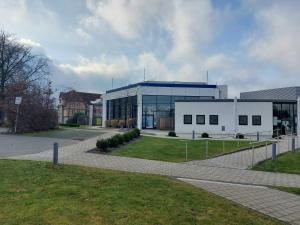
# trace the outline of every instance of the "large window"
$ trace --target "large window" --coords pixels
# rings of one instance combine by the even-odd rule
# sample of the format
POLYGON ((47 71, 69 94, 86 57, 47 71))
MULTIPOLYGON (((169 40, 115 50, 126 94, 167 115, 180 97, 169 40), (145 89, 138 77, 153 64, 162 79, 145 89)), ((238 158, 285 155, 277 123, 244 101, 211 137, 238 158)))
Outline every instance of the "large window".
POLYGON ((277 102, 273 104, 273 130, 279 132, 279 134, 285 134, 288 132, 293 132, 295 133, 297 129, 297 120, 296 122, 297 114, 297 105, 295 100, 295 103, 289 102, 277 102))
POLYGON ((218 115, 210 115, 209 117, 209 121, 210 125, 218 125, 219 121, 218 122, 219 118, 218 120, 218 115))
POLYGON ((204 125, 205 123, 205 115, 197 115, 196 118, 196 124, 204 125))
POLYGON ((246 115, 240 115, 239 118, 239 125, 248 125, 248 116, 246 115))
POLYGON ((164 129, 173 130, 175 125, 174 118, 175 106, 175 102, 179 100, 191 100, 195 101, 201 99, 212 99, 215 97, 209 96, 181 96, 159 95, 143 95, 142 103, 143 105, 143 110, 142 127, 147 128, 146 124, 150 124, 147 121, 151 120, 151 124, 153 119, 153 128, 164 129))
POLYGON ((192 124, 192 115, 184 115, 184 124, 192 124))
POLYGON ((129 120, 133 120, 134 122, 134 126, 136 126, 137 108, 137 96, 130 96, 124 98, 108 100, 107 103, 107 120, 124 120, 126 124, 129 120))

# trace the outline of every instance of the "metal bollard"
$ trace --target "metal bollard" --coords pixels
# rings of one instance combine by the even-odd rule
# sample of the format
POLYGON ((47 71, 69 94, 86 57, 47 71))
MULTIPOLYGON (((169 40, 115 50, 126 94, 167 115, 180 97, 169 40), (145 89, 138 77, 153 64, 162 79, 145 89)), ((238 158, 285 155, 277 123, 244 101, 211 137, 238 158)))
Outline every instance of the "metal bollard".
POLYGON ((53 148, 53 166, 57 166, 58 164, 58 143, 54 143, 53 148))
POLYGON ((225 140, 223 140, 222 152, 224 153, 225 151, 225 140))
POLYGON ((252 168, 254 165, 254 144, 252 144, 252 168))
POLYGON ((295 153, 296 149, 295 141, 295 137, 293 137, 292 140, 292 152, 295 153))
POLYGON ((192 135, 192 139, 195 140, 195 131, 193 129, 192 135))
POLYGON ((260 140, 260 135, 258 131, 256 136, 258 137, 256 138, 258 143, 260 140))
POLYGON ((276 160, 276 143, 273 143, 272 146, 272 160, 276 160))
POLYGON ((268 141, 266 141, 266 150, 265 148, 266 152, 265 150, 266 156, 265 160, 267 160, 268 156, 267 158, 268 152, 268 141))
POLYGON ((186 149, 185 147, 186 153, 185 151, 186 155, 186 161, 188 161, 188 144, 186 140, 186 146, 185 144, 186 149))
POLYGON ((208 157, 208 140, 206 140, 206 160, 208 157))

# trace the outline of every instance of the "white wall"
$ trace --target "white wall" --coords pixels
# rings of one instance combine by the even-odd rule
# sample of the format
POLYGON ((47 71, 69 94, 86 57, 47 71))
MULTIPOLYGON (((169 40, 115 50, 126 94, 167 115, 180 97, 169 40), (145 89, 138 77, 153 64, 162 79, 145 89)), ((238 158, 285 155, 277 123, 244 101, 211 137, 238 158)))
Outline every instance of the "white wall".
MULTIPOLYGON (((212 134, 222 134, 235 133, 235 121, 234 102, 233 101, 229 102, 175 102, 175 129, 176 133, 191 133, 193 130, 197 133, 201 133, 206 132, 212 134), (209 115, 219 115, 219 125, 209 125, 209 115), (196 124, 196 115, 205 115, 205 125, 196 124), (192 115, 193 123, 192 125, 188 125, 183 122, 184 115, 192 115), (225 132, 222 131, 222 126, 225 126, 225 132)), ((237 115, 248 115, 248 125, 245 126, 237 125, 237 133, 246 133, 267 132, 265 131, 271 132, 273 129, 273 111, 272 102, 237 102, 237 115), (252 115, 261 115, 262 125, 260 126, 252 126, 252 115)))

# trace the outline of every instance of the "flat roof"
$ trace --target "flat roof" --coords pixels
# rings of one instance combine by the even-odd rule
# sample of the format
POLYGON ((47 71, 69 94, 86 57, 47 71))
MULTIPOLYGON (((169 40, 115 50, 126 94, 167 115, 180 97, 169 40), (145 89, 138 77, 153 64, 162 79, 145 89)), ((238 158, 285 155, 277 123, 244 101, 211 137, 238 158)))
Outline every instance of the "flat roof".
POLYGON ((202 82, 188 82, 170 81, 143 81, 145 82, 141 82, 133 84, 132 84, 118 88, 107 90, 106 93, 110 93, 114 92, 128 89, 133 88, 138 86, 157 87, 166 87, 193 88, 215 88, 218 86, 216 85, 212 85, 202 82))
MULTIPOLYGON (((266 102, 283 103, 297 103, 297 101, 295 100, 288 100, 270 99, 237 99, 238 102, 266 102)), ((234 102, 234 99, 200 99, 198 100, 175 100, 175 102, 234 102)))

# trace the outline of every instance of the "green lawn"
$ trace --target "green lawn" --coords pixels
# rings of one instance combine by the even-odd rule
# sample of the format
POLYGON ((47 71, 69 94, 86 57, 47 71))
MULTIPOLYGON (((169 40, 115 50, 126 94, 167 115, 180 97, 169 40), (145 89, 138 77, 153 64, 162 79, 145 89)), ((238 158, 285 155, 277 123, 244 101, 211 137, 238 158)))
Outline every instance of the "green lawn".
POLYGON ((264 171, 277 172, 285 173, 300 174, 300 150, 299 150, 294 154, 290 152, 281 155, 274 161, 270 159, 262 162, 256 165, 253 169, 256 170, 264 171))
MULTIPOLYGON (((186 141, 184 141, 177 139, 158 138, 154 137, 142 136, 141 138, 132 143, 123 146, 116 150, 111 153, 112 155, 121 156, 134 157, 139 158, 156 160, 174 162, 181 162, 186 161, 185 145, 186 141)), ((208 158, 214 157, 223 154, 233 152, 238 150, 238 141, 234 140, 229 140, 225 141, 224 152, 223 149, 223 141, 215 140, 208 140, 208 158)), ((193 141, 189 140, 188 143, 188 161, 193 160, 202 160, 206 158, 206 140, 197 140, 193 141)), ((241 140, 239 143, 240 149, 250 147, 250 141, 245 140, 241 140)))
POLYGON ((300 188, 288 187, 278 187, 274 186, 276 187, 271 187, 282 191, 283 191, 298 195, 300 195, 300 188))
POLYGON ((128 224, 132 225, 155 224, 172 224, 176 225, 193 224, 280 224, 279 222, 247 209, 243 208, 224 199, 192 186, 164 177, 119 172, 74 166, 61 166, 57 169, 53 169, 47 162, 14 161, 0 160, 0 224, 78 224, 128 224))
POLYGON ((37 137, 41 137, 58 138, 64 139, 79 140, 83 140, 97 136, 102 134, 103 132, 100 130, 91 130, 80 128, 60 128, 55 130, 36 132, 23 134, 25 135, 37 137))

